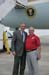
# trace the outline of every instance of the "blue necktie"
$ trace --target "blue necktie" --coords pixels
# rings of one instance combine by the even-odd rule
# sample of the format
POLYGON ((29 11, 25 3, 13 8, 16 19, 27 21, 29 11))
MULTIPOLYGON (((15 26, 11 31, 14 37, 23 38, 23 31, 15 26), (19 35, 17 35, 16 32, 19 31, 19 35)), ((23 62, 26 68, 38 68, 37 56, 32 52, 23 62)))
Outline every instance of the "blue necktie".
POLYGON ((25 36, 24 32, 22 32, 22 37, 24 43, 25 40, 25 36))

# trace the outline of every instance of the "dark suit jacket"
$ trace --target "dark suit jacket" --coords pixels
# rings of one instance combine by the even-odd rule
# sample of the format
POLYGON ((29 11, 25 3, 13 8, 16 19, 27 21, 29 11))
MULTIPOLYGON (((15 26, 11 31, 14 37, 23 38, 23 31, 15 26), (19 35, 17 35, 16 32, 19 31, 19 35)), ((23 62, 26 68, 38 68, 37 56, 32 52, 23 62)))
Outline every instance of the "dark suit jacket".
MULTIPOLYGON (((22 36, 20 30, 16 30, 13 34, 12 42, 11 43, 11 47, 12 51, 15 51, 17 56, 22 56, 22 55, 25 50, 25 42, 23 42, 22 36)), ((25 32, 24 31, 25 37, 25 41, 26 39, 27 33, 25 32)))

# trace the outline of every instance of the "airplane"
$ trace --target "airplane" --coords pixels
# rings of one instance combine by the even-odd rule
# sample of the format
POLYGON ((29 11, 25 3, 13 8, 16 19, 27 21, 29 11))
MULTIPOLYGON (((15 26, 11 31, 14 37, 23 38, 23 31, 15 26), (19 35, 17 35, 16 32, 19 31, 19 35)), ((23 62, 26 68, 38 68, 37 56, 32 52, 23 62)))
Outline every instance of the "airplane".
MULTIPOLYGON (((5 26, 9 26, 13 28, 19 27, 20 24, 22 23, 25 23, 27 25, 28 28, 29 26, 33 26, 34 28, 37 28, 37 29, 49 29, 49 0, 35 0, 35 1, 32 0, 31 2, 28 3, 20 2, 21 0, 18 0, 14 2, 11 2, 11 3, 9 2, 10 3, 9 6, 7 5, 7 8, 6 8, 5 13, 3 12, 3 9, 2 12, 1 12, 1 9, 0 9, 0 12, 1 12, 0 14, 0 23, 4 24, 5 26), (28 15, 27 10, 29 10, 30 7, 34 11, 32 12, 33 13, 32 15, 28 15), (3 13, 3 15, 1 15, 1 13, 3 13)), ((6 1, 10 1, 10 0, 6 0, 6 1)), ((11 1, 13 1, 13 0, 11 0, 11 1)), ((24 0, 21 1, 24 1, 24 0)), ((6 6, 4 5, 4 6, 6 6)), ((8 3, 8 2, 7 2, 8 3)), ((3 6, 3 5, 2 5, 3 6)), ((5 7, 4 7, 5 8, 5 7)))

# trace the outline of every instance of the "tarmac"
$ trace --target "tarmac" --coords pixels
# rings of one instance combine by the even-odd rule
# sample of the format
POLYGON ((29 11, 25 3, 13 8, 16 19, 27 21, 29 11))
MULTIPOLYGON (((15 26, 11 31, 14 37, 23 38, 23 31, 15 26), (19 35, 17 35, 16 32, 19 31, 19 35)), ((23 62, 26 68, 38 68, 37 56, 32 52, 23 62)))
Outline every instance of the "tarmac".
MULTIPOLYGON (((11 54, 1 53, 0 54, 0 75, 12 75, 13 65, 14 61, 14 57, 13 56, 11 52, 11 54)), ((39 65, 39 75, 49 75, 49 44, 43 44, 45 45, 41 45, 41 51, 42 49, 41 54, 41 58, 38 63, 39 65)), ((25 74, 23 75, 28 75, 29 71, 28 70, 28 66, 26 64, 25 74)))

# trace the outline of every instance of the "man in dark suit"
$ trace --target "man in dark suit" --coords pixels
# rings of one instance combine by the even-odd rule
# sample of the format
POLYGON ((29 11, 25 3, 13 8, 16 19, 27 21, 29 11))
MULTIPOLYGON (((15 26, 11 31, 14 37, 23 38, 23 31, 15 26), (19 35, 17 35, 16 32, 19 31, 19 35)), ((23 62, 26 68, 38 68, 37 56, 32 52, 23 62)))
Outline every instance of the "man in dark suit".
POLYGON ((19 64, 20 66, 20 75, 24 75, 25 66, 26 62, 26 56, 25 43, 26 38, 27 34, 24 30, 26 26, 24 23, 20 25, 20 30, 16 30, 13 35, 12 44, 12 53, 14 56, 14 62, 13 75, 18 75, 19 69, 19 64))

